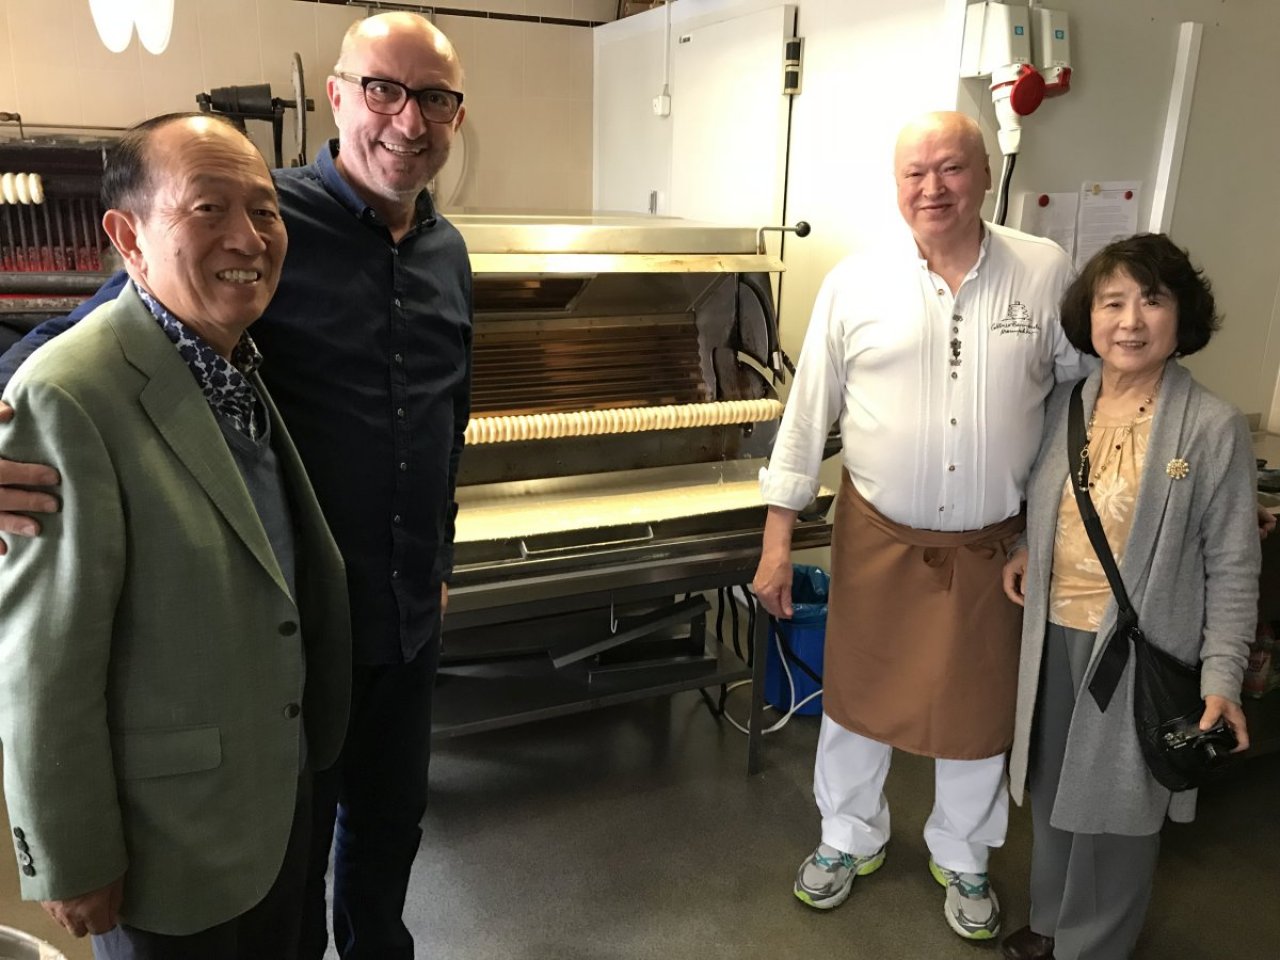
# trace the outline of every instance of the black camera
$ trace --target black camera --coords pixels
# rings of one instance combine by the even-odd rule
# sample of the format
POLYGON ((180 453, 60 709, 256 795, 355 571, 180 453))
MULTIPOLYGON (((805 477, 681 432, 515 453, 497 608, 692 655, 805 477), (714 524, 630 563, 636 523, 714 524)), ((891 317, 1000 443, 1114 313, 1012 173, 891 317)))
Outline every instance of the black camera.
POLYGON ((1200 730, 1198 718, 1183 717, 1166 725, 1160 734, 1167 747, 1173 753, 1187 752, 1199 754, 1206 767, 1212 768, 1226 763, 1238 742, 1231 728, 1223 718, 1207 730, 1200 730))

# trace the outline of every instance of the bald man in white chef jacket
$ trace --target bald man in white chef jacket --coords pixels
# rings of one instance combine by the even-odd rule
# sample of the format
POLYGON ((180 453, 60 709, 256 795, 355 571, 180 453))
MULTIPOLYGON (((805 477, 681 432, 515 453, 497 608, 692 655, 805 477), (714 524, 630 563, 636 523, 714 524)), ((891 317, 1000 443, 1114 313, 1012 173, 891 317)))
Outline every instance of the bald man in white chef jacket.
POLYGON ((1000 933, 1000 909, 987 872, 989 850, 1004 842, 1008 812, 1003 763, 1012 738, 1021 611, 1002 594, 999 575, 1008 549, 1023 527, 1022 494, 1041 436, 1044 401, 1056 381, 1077 379, 1088 370, 1058 324, 1058 304, 1072 272, 1068 257, 1054 243, 982 221, 980 209, 992 179, 981 132, 973 120, 958 113, 932 113, 908 123, 897 140, 894 162, 899 208, 908 230, 835 266, 818 295, 779 435, 761 486, 769 511, 754 589, 768 611, 779 618, 791 615, 791 533, 798 511, 812 501, 829 424, 838 420, 843 442, 842 482, 836 515, 824 669, 824 706, 815 771, 815 795, 822 818, 821 842, 800 867, 793 892, 806 904, 826 910, 845 901, 856 877, 871 874, 884 862, 891 824, 883 787, 894 748, 936 758, 936 803, 924 830, 932 877, 946 889, 944 917, 956 934, 971 940, 990 940, 1000 933))

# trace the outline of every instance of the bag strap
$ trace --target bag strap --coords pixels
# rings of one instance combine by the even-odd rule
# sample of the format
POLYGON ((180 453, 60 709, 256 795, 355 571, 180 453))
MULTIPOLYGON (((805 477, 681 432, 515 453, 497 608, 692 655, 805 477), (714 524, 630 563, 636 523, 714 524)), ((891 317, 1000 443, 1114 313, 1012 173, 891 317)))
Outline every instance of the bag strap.
POLYGON ((1081 380, 1074 386, 1070 399, 1068 418, 1068 458, 1070 481, 1085 528, 1095 552, 1105 572, 1118 606, 1117 624, 1102 653, 1089 686, 1089 690, 1100 710, 1105 712, 1115 691, 1128 660, 1130 635, 1137 626, 1137 615, 1131 604, 1117 565, 1089 492, 1089 470, 1088 440, 1084 421, 1082 394, 1085 381, 1081 380))

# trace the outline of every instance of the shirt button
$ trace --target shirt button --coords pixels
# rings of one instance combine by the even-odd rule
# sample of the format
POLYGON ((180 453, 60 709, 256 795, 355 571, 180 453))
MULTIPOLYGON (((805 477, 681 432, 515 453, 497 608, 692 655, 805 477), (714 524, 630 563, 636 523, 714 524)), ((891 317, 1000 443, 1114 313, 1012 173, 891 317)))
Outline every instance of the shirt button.
POLYGON ((392 570, 391 575, 392 579, 398 579, 400 574, 399 570, 392 570))
POLYGON ((402 472, 407 470, 407 462, 399 462, 399 468, 402 472))
POLYGON ((942 513, 945 509, 945 507, 939 507, 938 512, 942 513))
POLYGON ((952 320, 957 323, 962 321, 963 317, 958 314, 953 314, 952 320))
POLYGON ((949 465, 948 467, 948 471, 953 473, 956 469, 955 465, 949 465))
POLYGON ((395 300, 394 298, 394 305, 398 308, 402 307, 401 306, 401 300, 400 298, 396 298, 395 300))
POLYGON ((952 330, 953 334, 958 334, 958 327, 953 327, 952 330))
POLYGON ((950 424, 954 426, 957 425, 957 419, 955 418, 951 418, 950 420, 950 424))
POLYGON ((405 416, 405 409, 401 407, 402 408, 397 408, 396 413, 397 417, 403 419, 405 416))
POLYGON ((300 706, 296 703, 290 703, 285 706, 283 713, 286 719, 294 720, 300 716, 301 710, 300 706))
POLYGON ((298 623, 291 621, 285 621, 280 624, 278 628, 279 633, 283 636, 291 636, 297 633, 298 629, 298 623))
POLYGON ((401 524, 402 520, 401 515, 398 514, 393 516, 393 523, 399 525, 397 524, 401 524))
POLYGON ((958 379, 958 373, 953 371, 951 374, 951 377, 954 381, 954 379, 958 379))
POLYGON ((936 292, 938 296, 942 296, 944 295, 944 291, 942 288, 938 288, 936 292))
POLYGON ((398 364, 403 363, 403 357, 401 353, 397 353, 393 355, 394 361, 398 364))

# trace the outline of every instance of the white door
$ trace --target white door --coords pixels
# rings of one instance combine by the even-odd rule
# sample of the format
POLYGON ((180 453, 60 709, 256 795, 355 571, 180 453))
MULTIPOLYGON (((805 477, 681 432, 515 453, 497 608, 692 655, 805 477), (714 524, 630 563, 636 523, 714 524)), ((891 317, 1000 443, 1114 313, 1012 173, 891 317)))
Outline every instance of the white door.
POLYGON ((669 214, 688 219, 721 223, 757 225, 779 224, 783 217, 790 106, 790 97, 782 93, 784 40, 794 35, 796 13, 794 5, 783 5, 685 30, 676 25, 672 37, 672 151, 669 214))
POLYGON ((721 6, 708 14, 706 7, 678 3, 602 25, 594 30, 594 197, 597 210, 645 212, 736 224, 779 223, 783 208, 790 102, 782 92, 783 41, 795 33, 796 5, 783 3, 734 16, 721 6), (654 116, 652 101, 664 86, 664 69, 668 71, 672 113, 666 117, 654 116), (672 18, 670 48, 665 45, 665 16, 672 18))

